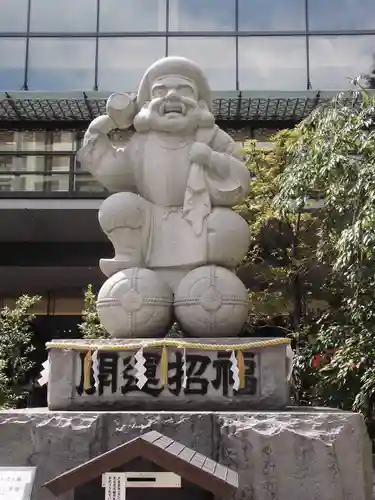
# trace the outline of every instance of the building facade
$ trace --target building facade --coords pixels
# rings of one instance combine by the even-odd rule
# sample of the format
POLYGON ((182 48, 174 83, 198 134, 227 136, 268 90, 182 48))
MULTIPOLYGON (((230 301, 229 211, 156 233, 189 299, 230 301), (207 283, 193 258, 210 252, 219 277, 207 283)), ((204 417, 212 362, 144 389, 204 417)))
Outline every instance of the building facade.
POLYGON ((181 55, 191 58, 205 68, 214 90, 315 90, 347 88, 349 77, 370 71, 374 51, 375 3, 371 0, 211 0, 66 0, 1 0, 0 39, 0 90, 9 91, 18 89, 38 91, 97 90, 107 92, 135 89, 144 69, 155 60, 166 55, 181 55))
MULTIPOLYGON (((111 246, 101 233, 97 221, 97 210, 106 193, 78 163, 75 156, 90 120, 104 111, 106 99, 114 91, 135 91, 145 69, 157 59, 166 55, 180 55, 193 59, 205 69, 213 89, 213 110, 219 124, 241 142, 246 138, 255 138, 264 143, 275 130, 295 125, 322 101, 350 86, 350 78, 371 72, 375 50, 375 0, 168 0, 0 0, 0 305, 13 303, 20 293, 37 293, 43 296, 37 311, 41 319, 48 320, 47 337, 72 334, 83 306, 82 291, 89 282, 98 288, 104 279, 98 268, 98 258, 112 255, 111 246)), ((115 143, 124 144, 127 134, 119 131, 112 137, 115 143)))

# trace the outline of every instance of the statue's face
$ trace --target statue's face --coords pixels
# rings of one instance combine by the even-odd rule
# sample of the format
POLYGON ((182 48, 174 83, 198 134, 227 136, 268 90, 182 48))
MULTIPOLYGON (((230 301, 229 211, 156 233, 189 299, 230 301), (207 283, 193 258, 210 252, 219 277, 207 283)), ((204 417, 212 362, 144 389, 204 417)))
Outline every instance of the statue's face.
POLYGON ((159 130, 166 131, 181 131, 191 126, 198 123, 200 112, 198 102, 198 91, 195 84, 191 81, 180 76, 173 76, 169 75, 161 78, 155 81, 152 86, 151 93, 151 101, 150 105, 153 116, 153 122, 159 130))
POLYGON ((200 126, 213 126, 214 119, 208 108, 207 104, 203 101, 198 102, 199 96, 198 88, 194 82, 181 76, 175 75, 169 75, 160 78, 154 81, 151 88, 151 101, 144 107, 141 110, 134 120, 134 125, 137 131, 142 130, 153 130, 170 133, 181 133, 192 132, 200 126))

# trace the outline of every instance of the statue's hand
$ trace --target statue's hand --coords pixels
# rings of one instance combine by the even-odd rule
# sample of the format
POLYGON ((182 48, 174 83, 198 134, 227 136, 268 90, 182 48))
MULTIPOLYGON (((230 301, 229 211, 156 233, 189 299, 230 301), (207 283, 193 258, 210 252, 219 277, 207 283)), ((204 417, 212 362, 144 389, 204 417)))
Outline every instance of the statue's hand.
POLYGON ((131 126, 134 118, 137 112, 136 99, 132 97, 125 93, 116 93, 111 95, 108 99, 106 107, 107 115, 111 118, 118 128, 127 128, 131 126))
POLYGON ((190 151, 190 158, 191 162, 197 163, 202 165, 209 166, 212 153, 212 149, 207 145, 203 143, 199 142, 196 142, 192 144, 190 151))

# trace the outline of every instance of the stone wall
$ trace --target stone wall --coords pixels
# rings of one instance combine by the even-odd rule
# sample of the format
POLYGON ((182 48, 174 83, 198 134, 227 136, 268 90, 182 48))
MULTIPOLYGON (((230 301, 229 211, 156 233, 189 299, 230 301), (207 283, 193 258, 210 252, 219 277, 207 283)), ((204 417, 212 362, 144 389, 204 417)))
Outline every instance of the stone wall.
MULTIPOLYGON (((0 465, 15 466, 26 465, 38 467, 33 500, 53 500, 53 495, 40 487, 44 482, 92 458, 150 430, 156 430, 238 471, 240 484, 235 500, 370 500, 372 487, 372 467, 371 446, 361 415, 324 409, 307 411, 292 409, 281 412, 202 413, 100 412, 55 412, 30 410, 0 412, 0 465)), ((71 493, 64 496, 60 500, 74 500, 71 493)))

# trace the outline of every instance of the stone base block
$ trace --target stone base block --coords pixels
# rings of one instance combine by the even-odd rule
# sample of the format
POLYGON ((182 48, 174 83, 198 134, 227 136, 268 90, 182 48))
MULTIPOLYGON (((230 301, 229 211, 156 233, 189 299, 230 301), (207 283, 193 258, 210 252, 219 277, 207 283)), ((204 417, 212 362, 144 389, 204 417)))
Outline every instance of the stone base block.
POLYGON ((288 404, 286 343, 264 347, 251 347, 252 343, 260 341, 272 341, 273 339, 226 338, 217 340, 211 339, 188 339, 177 341, 208 346, 221 344, 220 350, 206 350, 198 348, 184 349, 180 347, 168 347, 168 368, 167 381, 162 384, 161 361, 161 347, 145 347, 144 351, 146 376, 142 386, 137 385, 137 361, 134 356, 138 349, 126 350, 127 345, 158 342, 154 339, 114 339, 102 341, 60 340, 51 343, 49 351, 49 362, 48 405, 51 410, 84 409, 121 410, 184 410, 187 406, 192 410, 210 409, 215 410, 282 409, 288 404), (235 387, 231 359, 232 351, 230 347, 235 344, 246 344, 251 346, 243 350, 244 366, 243 387, 235 387), (98 348, 97 361, 98 377, 95 385, 94 369, 92 364, 88 377, 85 359, 87 352, 93 353, 98 348), (82 349, 83 341, 87 347, 82 349))
MULTIPOLYGON (((0 411, 0 466, 37 466, 36 482, 32 500, 53 500, 52 493, 40 488, 43 483, 70 469, 147 431, 156 430, 239 472, 239 489, 233 500, 371 500, 372 480, 372 467, 371 446, 363 419, 357 414, 326 409, 307 409, 290 408, 280 412, 245 412, 241 413, 207 412, 203 413, 173 412, 154 413, 150 412, 51 412, 47 410, 0 411)), ((61 497, 60 500, 73 500, 73 492, 61 497)))

